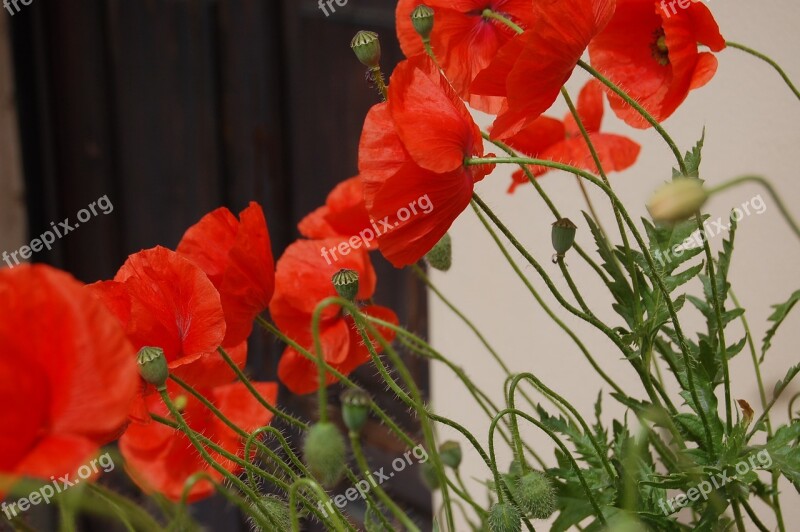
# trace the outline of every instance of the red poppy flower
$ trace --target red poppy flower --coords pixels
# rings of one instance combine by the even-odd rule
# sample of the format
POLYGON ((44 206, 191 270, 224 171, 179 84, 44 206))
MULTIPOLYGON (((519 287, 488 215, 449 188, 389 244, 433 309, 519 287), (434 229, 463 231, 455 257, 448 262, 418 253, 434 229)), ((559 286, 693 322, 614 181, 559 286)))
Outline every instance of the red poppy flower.
MULTIPOLYGON (((667 119, 686 98, 690 90, 703 86, 713 77, 717 68, 717 60, 711 52, 698 52, 698 43, 705 45, 716 53, 725 47, 725 42, 711 13, 703 3, 692 2, 683 10, 660 0, 618 0, 616 13, 606 28, 588 47, 592 65, 621 87, 659 121, 667 119)), ((616 95, 609 92, 611 107, 618 116, 634 127, 646 128, 651 126, 637 112, 616 95)))
MULTIPOLYGON (((324 250, 341 243, 338 239, 321 240, 300 240, 290 245, 277 264, 275 296, 270 306, 271 315, 278 328, 310 352, 314 352, 314 344, 311 329, 313 312, 320 301, 337 295, 332 283, 332 276, 341 269, 350 269, 359 273, 359 290, 356 300, 369 300, 376 288, 376 276, 367 252, 363 248, 350 250, 344 255, 339 256, 336 262, 329 264, 323 257, 324 250)), ((325 360, 344 375, 370 360, 369 353, 354 325, 352 317, 344 315, 339 307, 332 305, 323 310, 320 326, 321 340, 325 360)), ((279 378, 295 394, 308 394, 318 389, 318 376, 316 364, 306 358, 290 346, 284 352, 278 367, 279 378)), ((384 307, 369 305, 361 309, 363 313, 397 324, 399 320, 392 311, 384 307)), ((383 337, 390 341, 395 337, 392 330, 379 329, 383 337)), ((328 384, 337 381, 333 376, 328 375, 328 384)), ((380 345, 375 341, 376 349, 380 352, 380 345)))
MULTIPOLYGON (((131 255, 112 281, 97 283, 91 286, 123 325, 128 337, 137 349, 147 346, 163 348, 171 372, 186 380, 194 386, 207 387, 229 382, 234 378, 233 373, 217 352, 217 348, 222 345, 226 330, 225 319, 219 294, 208 277, 196 264, 161 246, 131 255)), ((247 345, 243 342, 236 346, 228 346, 231 355, 241 367, 245 364, 247 345)), ((142 417, 141 402, 137 402, 133 417, 142 417)))
POLYGON ((614 12, 615 0, 549 0, 534 3, 534 21, 529 29, 512 39, 501 48, 490 65, 477 76, 471 88, 472 92, 485 95, 502 96, 507 97, 507 108, 500 113, 494 124, 494 136, 500 139, 509 138, 530 124, 551 106, 558 96, 560 90, 571 75, 578 61, 589 43, 606 25, 614 12))
POLYGON ((378 240, 382 254, 397 267, 415 263, 442 238, 458 215, 468 206, 475 184, 489 172, 487 167, 464 166, 465 157, 483 157, 483 146, 480 132, 466 108, 447 81, 427 57, 419 56, 400 63, 391 77, 388 102, 374 106, 367 115, 360 144, 359 162, 367 210, 374 220, 380 220, 378 240))
POLYGON ((377 241, 365 238, 370 235, 374 236, 372 221, 366 209, 364 197, 364 186, 360 176, 355 176, 340 183, 329 193, 325 205, 317 209, 302 219, 298 225, 298 229, 303 236, 310 239, 324 239, 338 237, 346 239, 353 236, 360 235, 364 246, 370 249, 377 248, 377 241))
POLYGON ((0 270, 0 345, 0 426, 0 493, 19 477, 48 479, 74 473, 97 453, 99 447, 115 437, 127 421, 127 415, 139 381, 135 360, 136 353, 118 322, 82 284, 69 275, 49 267, 23 265, 16 268, 0 270))
MULTIPOLYGON (((174 501, 180 500, 186 481, 195 473, 204 472, 219 482, 223 477, 203 459, 184 434, 157 422, 145 422, 133 421, 119 441, 129 475, 146 493, 157 492, 174 501)), ((230 420, 244 431, 251 432, 269 423, 273 416, 249 392, 242 383, 237 382, 198 390, 230 420)), ((182 413, 190 428, 215 442, 231 454, 244 458, 244 445, 242 439, 198 400, 170 381, 167 389, 173 401, 185 402, 182 413)), ((147 410, 164 418, 171 417, 159 394, 151 394, 146 401, 147 410)), ((211 495, 215 488, 206 480, 196 483, 189 493, 188 501, 192 502, 211 495)), ((276 383, 252 383, 258 392, 272 404, 276 403, 278 390, 276 383)), ((211 456, 227 470, 235 474, 242 470, 238 465, 209 449, 211 456)))
MULTIPOLYGON (((518 150, 532 157, 571 165, 596 173, 598 170, 587 144, 572 114, 567 114, 563 122, 548 117, 542 116, 508 140, 508 144, 518 150)), ((603 116, 603 87, 597 80, 591 80, 583 88, 578 99, 577 110, 583 124, 596 150, 604 170, 608 172, 625 170, 634 164, 640 152, 640 146, 625 136, 599 132, 603 116)), ((511 193, 521 184, 530 182, 522 170, 517 170, 512 177, 512 184, 507 192, 511 193)), ((549 171, 549 167, 530 165, 530 170, 537 177, 549 171)))
POLYGON ((274 261, 272 256, 268 231, 263 211, 258 204, 252 202, 240 215, 240 221, 226 208, 220 208, 207 215, 187 231, 177 248, 177 252, 199 266, 207 275, 219 292, 227 326, 223 345, 232 346, 245 341, 251 333, 255 317, 268 307, 274 288, 274 261))
POLYGON ((401 47, 407 58, 425 53, 421 38, 414 29, 410 17, 413 10, 419 5, 424 3, 435 11, 435 22, 431 37, 431 45, 445 73, 460 96, 476 109, 495 115, 500 111, 504 98, 492 96, 483 96, 470 93, 470 85, 478 73, 489 65, 499 49, 517 34, 506 25, 482 15, 484 10, 489 9, 506 17, 522 27, 529 27, 533 12, 530 0, 463 0, 456 2, 449 0, 399 0, 396 11, 397 31, 401 47))

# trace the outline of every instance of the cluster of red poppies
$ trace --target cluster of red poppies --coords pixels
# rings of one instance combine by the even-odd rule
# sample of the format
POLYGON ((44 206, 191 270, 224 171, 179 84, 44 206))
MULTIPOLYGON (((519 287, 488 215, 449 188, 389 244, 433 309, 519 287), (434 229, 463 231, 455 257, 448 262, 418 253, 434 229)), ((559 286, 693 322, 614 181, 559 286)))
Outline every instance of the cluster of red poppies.
MULTIPOLYGON (((302 348, 312 350, 312 314, 320 301, 336 294, 330 278, 340 269, 355 270, 361 278, 356 300, 369 301, 377 283, 368 251, 378 248, 395 266, 412 265, 432 249, 471 200, 474 184, 491 172, 491 164, 469 164, 468 158, 484 158, 483 137, 464 103, 497 116, 490 133, 526 155, 597 170, 574 117, 559 120, 543 117, 587 49, 593 68, 622 88, 659 121, 671 115, 691 90, 705 84, 716 72, 715 56, 698 50, 698 42, 717 52, 725 44, 708 9, 698 2, 668 18, 652 0, 425 0, 435 13, 429 56, 409 17, 421 0, 400 0, 397 9, 399 39, 407 57, 391 75, 386 101, 373 106, 365 120, 360 146, 359 175, 335 187, 325 204, 298 225, 302 235, 274 265, 264 213, 253 203, 237 218, 225 208, 217 209, 188 230, 175 251, 159 247, 133 254, 112 280, 84 286, 67 274, 42 265, 0 271, 0 342, 4 346, 0 356, 0 425, 16 428, 0 435, 0 492, 19 476, 46 478, 76 471, 103 444, 118 437, 131 477, 142 487, 178 500, 188 477, 201 470, 220 480, 181 433, 151 419, 151 414, 170 417, 158 393, 139 379, 135 365, 136 351, 149 345, 163 349, 171 374, 192 386, 241 429, 251 431, 270 422, 271 414, 258 403, 219 354, 223 349, 240 369, 246 364, 248 339, 257 316, 268 307, 275 325, 302 348), (331 263, 320 254, 425 195, 436 211, 415 218, 331 263)), ((576 110, 606 170, 622 170, 635 163, 640 147, 625 137, 600 132, 604 87, 594 80, 581 91, 576 110)), ((353 326, 353 319, 334 305, 324 310, 319 333, 325 361, 345 375, 369 360, 369 352, 353 326)), ((242 440, 195 397, 171 380, 167 386, 190 426, 232 454, 242 455, 242 440)), ((278 376, 293 393, 311 393, 319 386, 316 367, 303 351, 288 346, 280 360, 278 376)), ((613 111, 633 127, 647 126, 640 114, 614 92, 607 93, 613 111)), ((368 303, 362 312, 392 323, 399 321, 391 310, 368 303)), ((278 400, 276 383, 254 383, 255 389, 270 402, 278 400)), ((192 500, 211 494, 212 484, 200 482, 189 493, 192 500)), ((229 471, 237 471, 236 464, 212 452, 212 456, 229 471)), ((518 172, 511 188, 524 181, 518 172)), ((547 169, 532 167, 535 176, 547 169)), ((393 332, 380 330, 390 340, 393 332)))
MULTIPOLYGON (((202 470, 218 481, 222 476, 203 461, 184 434, 151 419, 152 413, 169 419, 169 412, 155 388, 139 379, 135 361, 137 349, 153 346, 162 348, 171 374, 191 386, 241 429, 249 432, 269 423, 272 416, 245 387, 217 350, 222 349, 241 370, 247 360, 247 342, 257 315, 269 308, 278 328, 305 349, 312 349, 311 321, 315 306, 323 299, 337 295, 330 279, 337 268, 348 268, 360 273, 359 301, 371 298, 377 282, 367 251, 355 251, 335 266, 328 266, 318 252, 327 241, 300 240, 289 247, 275 269, 265 217, 260 206, 253 203, 236 218, 227 208, 216 209, 188 230, 174 252, 161 246, 131 255, 112 280, 84 286, 69 275, 43 265, 0 270, 0 305, 6 318, 0 323, 0 341, 5 347, 0 357, 0 422, 16 430, 0 434, 0 493, 22 475, 42 479, 73 473, 110 440, 117 438, 130 475, 145 491, 156 491, 178 501, 190 476, 202 470)), ((369 359, 368 350, 352 327, 352 319, 333 306, 326 309, 320 328, 325 360, 345 375, 369 359)), ((166 388, 191 428, 232 454, 242 455, 242 439, 199 400, 171 379, 166 388)), ((279 377, 293 393, 308 393, 317 389, 317 366, 291 347, 280 360, 279 377)), ((269 403, 277 403, 277 383, 251 383, 269 403)), ((397 323, 397 317, 385 307, 364 306, 364 313, 397 323)), ((214 490, 210 482, 198 482, 189 493, 189 501, 205 497, 214 490)), ((213 452, 212 457, 230 472, 238 471, 237 464, 213 452)))

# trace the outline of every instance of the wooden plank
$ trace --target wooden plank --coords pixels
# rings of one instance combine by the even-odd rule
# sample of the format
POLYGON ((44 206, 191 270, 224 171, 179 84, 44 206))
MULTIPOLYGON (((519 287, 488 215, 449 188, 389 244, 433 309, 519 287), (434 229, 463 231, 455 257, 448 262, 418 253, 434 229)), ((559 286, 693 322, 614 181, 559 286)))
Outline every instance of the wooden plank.
MULTIPOLYGON (((27 223, 25 216, 21 151, 18 128, 15 91, 14 87, 15 79, 12 62, 10 28, 11 18, 4 16, 0 18, 0 254, 4 251, 12 252, 18 249, 27 239, 27 223)), ((0 267, 8 267, 4 262, 0 262, 0 267)))

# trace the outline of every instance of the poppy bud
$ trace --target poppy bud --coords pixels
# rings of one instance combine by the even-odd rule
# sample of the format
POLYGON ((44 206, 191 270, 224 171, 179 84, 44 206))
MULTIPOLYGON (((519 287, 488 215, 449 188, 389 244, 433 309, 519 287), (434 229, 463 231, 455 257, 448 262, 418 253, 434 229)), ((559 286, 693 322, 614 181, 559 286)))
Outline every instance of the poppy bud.
MULTIPOLYGON (((273 495, 265 495, 259 498, 258 504, 251 502, 251 507, 254 513, 260 517, 265 521, 276 527, 275 530, 291 530, 291 518, 289 508, 287 502, 273 495)), ((258 530, 255 520, 250 517, 255 530, 258 530)))
POLYGON ((355 270, 342 269, 333 275, 332 282, 337 293, 341 297, 350 301, 354 301, 359 290, 359 275, 355 270))
POLYGON ((532 471, 522 476, 518 481, 516 490, 514 493, 516 499, 522 509, 536 519, 546 519, 555 511, 556 501, 555 492, 548 477, 537 471, 532 471))
POLYGON ((442 462, 453 469, 458 469, 463 457, 462 449, 459 443, 454 441, 447 441, 440 445, 439 452, 442 462))
POLYGON ((440 489, 440 481, 435 466, 429 461, 422 464, 421 469, 421 477, 424 483, 433 491, 440 489))
POLYGON ((368 418, 371 400, 370 396, 364 391, 360 389, 348 389, 342 393, 341 397, 342 403, 342 415, 344 423, 351 432, 360 433, 368 418))
POLYGON ((445 272, 449 270, 452 264, 452 241, 449 233, 446 233, 438 243, 425 255, 425 259, 432 268, 445 272))
POLYGON ((303 453, 305 463, 315 478, 325 487, 330 488, 337 484, 343 473, 345 465, 345 441, 337 427, 328 422, 314 424, 308 431, 304 442, 303 453))
POLYGON ((173 399, 173 403, 175 407, 179 412, 183 412, 188 405, 188 399, 186 395, 179 395, 173 399))
POLYGON ((553 246, 556 252, 556 258, 563 258, 565 254, 572 246, 574 242, 577 229, 577 226, 567 218, 562 218, 553 223, 552 226, 551 236, 553 246))
POLYGON ((653 219, 659 222, 677 222, 686 219, 700 209, 709 197, 707 190, 703 186, 702 181, 696 178, 679 177, 663 186, 653 194, 648 203, 647 208, 653 219))
POLYGON ((351 42, 351 48, 361 63, 370 68, 378 68, 381 56, 381 48, 378 34, 374 32, 361 30, 355 35, 351 42))
POLYGON ((139 352, 137 356, 137 362, 140 375, 144 381, 155 386, 159 390, 167 389, 165 385, 169 375, 168 365, 165 357, 163 349, 156 347, 143 347, 139 352))
POLYGON ((521 517, 519 511, 512 505, 508 503, 496 503, 490 510, 488 518, 489 528, 491 532, 521 532, 521 517))
POLYGON ((415 30, 421 37, 424 42, 428 41, 434 25, 434 11, 426 5, 420 3, 413 11, 411 15, 412 24, 415 30))

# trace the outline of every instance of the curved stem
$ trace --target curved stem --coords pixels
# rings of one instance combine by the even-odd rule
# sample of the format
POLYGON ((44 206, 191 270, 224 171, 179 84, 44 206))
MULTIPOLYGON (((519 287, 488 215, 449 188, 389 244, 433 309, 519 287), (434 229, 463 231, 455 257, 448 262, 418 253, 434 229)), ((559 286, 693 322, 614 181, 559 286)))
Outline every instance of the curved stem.
MULTIPOLYGON (((412 520, 408 516, 388 495, 378 483, 373 481, 372 483, 372 490, 376 493, 379 500, 384 504, 409 532, 420 532, 420 530, 412 520)), ((361 470, 363 477, 370 478, 370 470, 362 449, 360 441, 359 434, 350 430, 349 435, 351 446, 356 462, 361 470)))
POLYGON ((558 446, 570 462, 583 488, 585 493, 599 520, 603 525, 607 525, 605 518, 581 470, 569 449, 566 446, 554 432, 531 416, 516 409, 509 408, 502 411, 495 417, 490 428, 490 434, 489 441, 491 445, 494 428, 501 417, 509 414, 521 417, 536 426, 548 435, 558 446))
POLYGON ((573 280, 564 260, 563 255, 557 259, 560 268, 567 282, 569 287, 582 310, 588 315, 594 315, 585 302, 573 280))
POLYGON ((764 61, 774 68, 779 74, 790 89, 799 100, 800 98, 800 93, 783 69, 773 60, 764 54, 738 43, 730 41, 726 41, 726 46, 743 51, 764 61))
POLYGON ((498 247, 508 262, 542 308, 548 315, 573 341, 578 347, 597 374, 616 392, 621 396, 627 397, 626 393, 605 373, 577 335, 559 318, 555 314, 545 302, 521 270, 509 253, 504 245, 483 215, 475 202, 471 203, 474 211, 484 226, 490 234, 498 247))
MULTIPOLYGON (((301 478, 294 481, 289 490, 289 500, 290 514, 293 532, 300 532, 299 519, 297 509, 297 503, 298 491, 300 487, 305 487, 309 488, 314 492, 322 503, 330 503, 325 506, 332 506, 329 497, 321 487, 315 482, 307 478, 301 478)), ((339 519, 334 519, 331 524, 337 532, 344 532, 345 528, 339 519)))
POLYGON ((639 113, 659 134, 669 146, 677 160, 680 170, 685 176, 688 172, 683 156, 675 143, 666 131, 656 119, 637 102, 630 97, 627 93, 588 64, 581 60, 576 64, 579 66, 605 85, 639 113))
POLYGON ((746 175, 730 180, 708 190, 709 195, 712 195, 747 182, 751 182, 759 184, 766 189, 774 203, 775 203, 787 223, 798 238, 800 238, 800 225, 796 222, 777 192, 768 180, 761 176, 753 175, 746 175))

